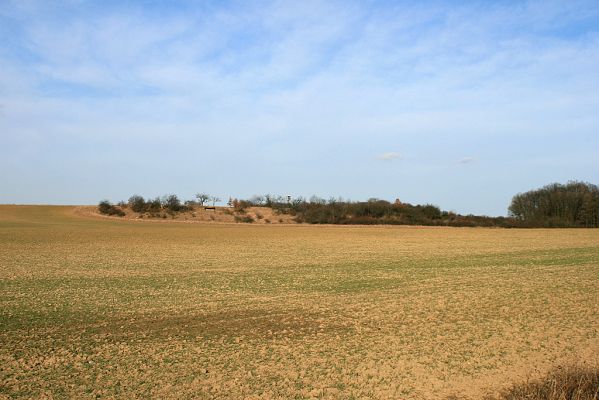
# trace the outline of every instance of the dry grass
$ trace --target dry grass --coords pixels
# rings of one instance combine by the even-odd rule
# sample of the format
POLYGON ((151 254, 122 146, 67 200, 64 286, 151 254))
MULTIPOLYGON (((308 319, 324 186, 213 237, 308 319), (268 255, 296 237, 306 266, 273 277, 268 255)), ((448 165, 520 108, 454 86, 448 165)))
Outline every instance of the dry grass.
POLYGON ((532 381, 516 385, 509 389, 504 391, 499 398, 501 400, 595 400, 599 399, 599 369, 595 368, 581 367, 570 367, 568 368, 559 368, 554 370, 542 379, 532 381))
POLYGON ((75 213, 74 207, 0 206, 0 397, 19 398, 381 398, 433 399, 455 394, 476 399, 527 379, 532 369, 542 374, 554 367, 581 360, 596 361, 599 350, 599 230, 506 230, 496 229, 159 223, 87 217, 75 213))

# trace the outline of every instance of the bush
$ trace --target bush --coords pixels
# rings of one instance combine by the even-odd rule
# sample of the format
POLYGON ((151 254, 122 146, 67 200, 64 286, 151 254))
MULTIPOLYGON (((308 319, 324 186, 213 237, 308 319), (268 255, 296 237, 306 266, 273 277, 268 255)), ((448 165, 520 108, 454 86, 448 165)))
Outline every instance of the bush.
POLYGON ((134 195, 129 198, 128 203, 128 204, 132 211, 140 213, 146 211, 146 203, 145 199, 141 196, 137 195, 134 195))
POLYGON ((542 379, 514 386, 503 392, 499 398, 501 400, 593 400, 599 399, 599 369, 594 369, 579 367, 572 367, 568 368, 558 368, 550 372, 547 376, 542 379))
POLYGON ((182 204, 180 200, 175 194, 165 196, 162 200, 162 206, 166 209, 172 212, 175 212, 186 211, 188 208, 182 204))
POLYGON ((247 216, 235 216, 235 222, 250 223, 251 223, 255 222, 253 218, 251 216, 245 215, 247 216))
POLYGON ((253 204, 248 201, 244 200, 233 199, 231 203, 235 212, 241 213, 245 213, 246 208, 253 206, 251 205, 253 204))
POLYGON ((111 210, 113 206, 109 201, 105 200, 99 202, 98 207, 99 212, 103 214, 108 214, 110 210, 111 210))
POLYGON ((121 217, 125 215, 125 212, 121 209, 120 208, 115 206, 108 201, 106 200, 102 200, 98 205, 98 209, 101 214, 110 215, 116 215, 121 217))
POLYGON ((159 198, 158 197, 153 200, 148 200, 146 203, 146 210, 151 213, 157 213, 161 211, 161 202, 159 198))

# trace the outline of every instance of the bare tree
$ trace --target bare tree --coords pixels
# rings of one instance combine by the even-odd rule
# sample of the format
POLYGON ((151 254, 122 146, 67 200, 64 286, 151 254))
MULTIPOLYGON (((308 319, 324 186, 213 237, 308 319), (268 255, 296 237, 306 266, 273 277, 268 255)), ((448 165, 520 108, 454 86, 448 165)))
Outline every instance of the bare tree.
POLYGON ((195 195, 195 196, 202 207, 205 203, 212 198, 209 194, 203 193, 199 193, 195 195))
POLYGON ((216 196, 213 196, 209 199, 212 201, 212 205, 215 206, 215 203, 221 201, 221 199, 220 198, 216 196))
POLYGON ((508 209, 509 215, 531 226, 564 227, 599 227, 599 187, 590 183, 574 181, 570 181, 565 184, 556 183, 548 185, 538 189, 518 194, 512 198, 512 202, 508 209))

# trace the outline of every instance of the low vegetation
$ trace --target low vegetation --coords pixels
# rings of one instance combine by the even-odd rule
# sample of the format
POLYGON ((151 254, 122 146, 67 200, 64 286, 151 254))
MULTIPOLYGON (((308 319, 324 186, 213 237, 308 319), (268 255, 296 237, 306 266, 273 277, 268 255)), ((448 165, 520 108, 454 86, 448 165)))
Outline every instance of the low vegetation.
POLYGON ((516 225, 516 221, 510 218, 467 215, 460 215, 452 212, 442 211, 439 207, 430 204, 422 205, 414 205, 397 200, 393 203, 388 201, 374 198, 363 202, 352 202, 334 198, 327 200, 314 196, 308 200, 301 198, 288 200, 279 196, 264 195, 266 196, 256 196, 250 200, 236 201, 240 209, 251 206, 258 206, 269 207, 281 214, 289 214, 295 216, 295 222, 317 224, 350 224, 371 225, 376 224, 399 225, 450 226, 457 226, 512 227, 516 225))
MULTIPOLYGON (((599 188, 592 184, 580 182, 570 182, 564 185, 555 183, 542 188, 514 196, 510 206, 508 217, 495 217, 471 215, 462 215, 449 211, 444 211, 432 204, 414 205, 396 200, 392 203, 385 200, 373 198, 366 201, 355 202, 332 198, 328 200, 314 196, 309 199, 284 197, 271 195, 255 196, 250 199, 229 199, 227 213, 232 213, 236 222, 250 223, 263 217, 259 212, 252 217, 245 215, 249 207, 268 207, 278 214, 292 216, 295 222, 315 224, 407 225, 473 227, 531 228, 536 227, 599 227, 599 188)), ((138 195, 131 196, 128 201, 119 203, 120 207, 115 206, 104 200, 97 206, 100 213, 110 215, 125 216, 124 207, 142 216, 166 218, 166 214, 171 215, 192 211, 211 202, 213 206, 222 199, 205 193, 198 193, 194 199, 183 202, 174 194, 147 200, 138 195)))
POLYGON ((256 222, 255 221, 253 217, 247 215, 241 216, 236 215, 234 218, 235 220, 235 222, 250 223, 256 222))
POLYGON ((557 368, 552 371, 544 378, 516 385, 508 389, 503 391, 499 397, 491 400, 595 400, 599 399, 599 369, 595 368, 583 367, 579 366, 575 367, 557 368))
POLYGON ((114 215, 119 216, 123 216, 126 214, 125 213, 121 208, 114 205, 108 201, 104 200, 99 203, 98 207, 98 211, 103 214, 112 216, 114 215))

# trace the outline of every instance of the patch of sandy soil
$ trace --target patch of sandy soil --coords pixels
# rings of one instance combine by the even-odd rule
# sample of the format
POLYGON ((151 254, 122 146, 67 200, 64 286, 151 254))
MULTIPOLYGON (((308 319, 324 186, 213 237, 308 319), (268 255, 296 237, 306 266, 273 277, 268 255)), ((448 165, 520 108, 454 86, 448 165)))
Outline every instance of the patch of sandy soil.
POLYGON ((253 224, 297 224, 293 216, 286 214, 277 214, 271 208, 265 207, 252 207, 248 208, 242 212, 237 211, 229 207, 203 207, 197 206, 191 211, 172 214, 161 212, 155 215, 151 215, 147 213, 138 213, 134 212, 129 209, 123 209, 126 215, 122 217, 104 215, 99 213, 96 206, 77 206, 72 209, 73 214, 86 217, 109 219, 135 221, 167 222, 190 223, 248 223, 247 218, 251 218, 253 224))

